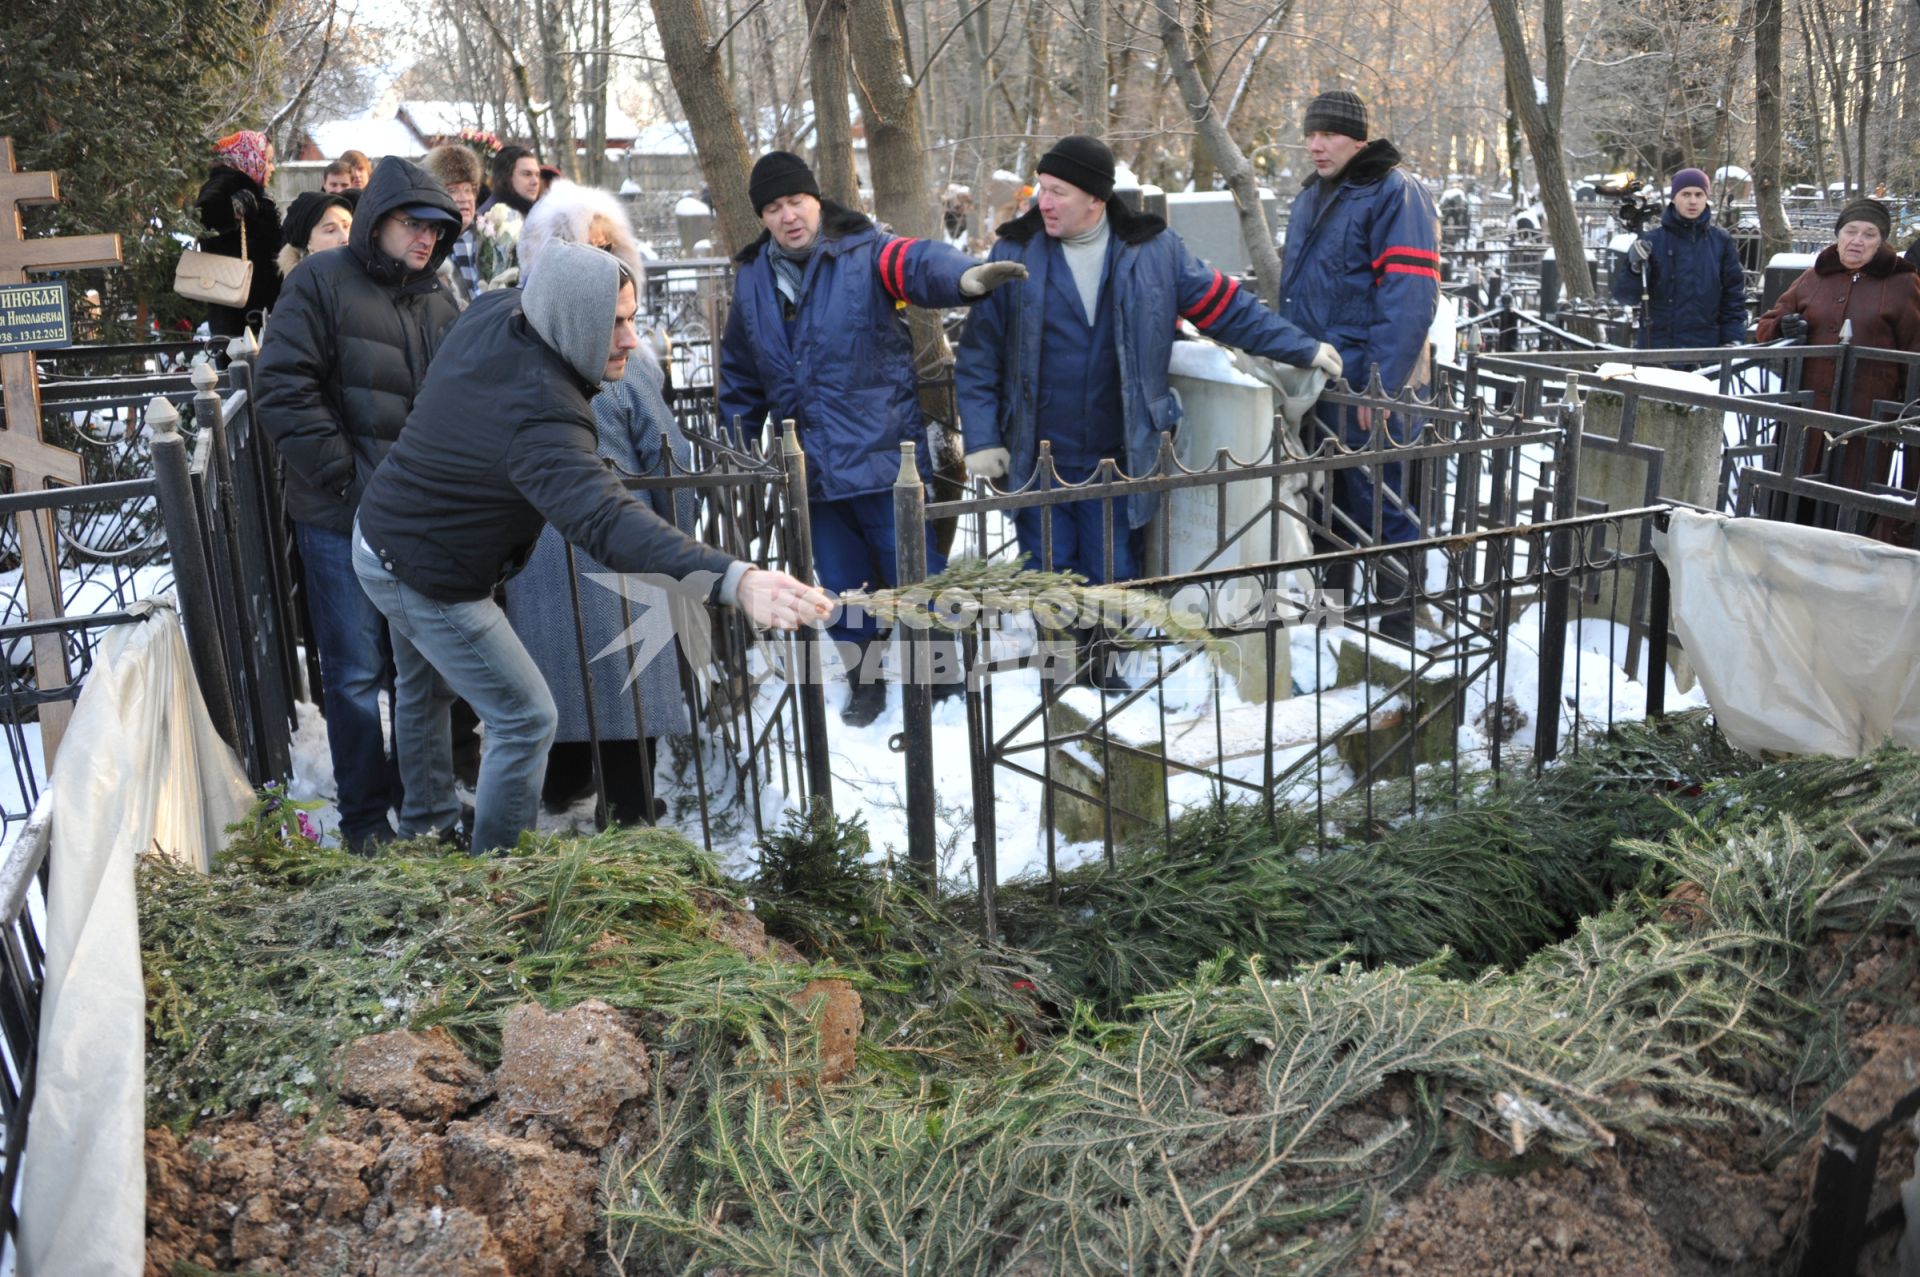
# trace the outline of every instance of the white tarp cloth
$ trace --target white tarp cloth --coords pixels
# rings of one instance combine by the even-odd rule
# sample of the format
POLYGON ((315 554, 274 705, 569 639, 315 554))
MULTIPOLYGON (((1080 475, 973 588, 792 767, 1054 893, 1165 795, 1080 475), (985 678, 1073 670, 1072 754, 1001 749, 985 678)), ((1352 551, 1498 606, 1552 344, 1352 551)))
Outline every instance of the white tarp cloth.
POLYGON ((1920 749, 1920 553, 1855 536, 1794 524, 1674 511, 1665 535, 1655 533, 1655 548, 1671 576, 1673 625, 1694 661, 1721 730, 1730 742, 1744 750, 1856 757, 1888 741, 1920 749))
POLYGON ((55 763, 50 786, 53 810, 47 913, 46 978, 40 1022, 37 1086, 23 1167, 19 1258, 22 1277, 140 1277, 145 1267, 144 1080, 144 998, 135 901, 135 858, 155 849, 204 871, 221 844, 224 827, 245 817, 253 798, 247 778, 215 731, 198 691, 176 613, 168 605, 144 604, 146 619, 110 629, 102 639, 55 763))

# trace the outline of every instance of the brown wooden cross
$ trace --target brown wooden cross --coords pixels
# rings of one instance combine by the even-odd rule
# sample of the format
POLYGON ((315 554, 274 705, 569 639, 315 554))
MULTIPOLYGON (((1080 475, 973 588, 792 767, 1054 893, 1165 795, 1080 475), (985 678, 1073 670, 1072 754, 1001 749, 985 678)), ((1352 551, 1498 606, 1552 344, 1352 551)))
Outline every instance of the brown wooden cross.
MULTIPOLYGON (((123 261, 120 235, 26 238, 20 210, 22 206, 53 204, 60 200, 58 176, 53 172, 17 172, 11 137, 0 137, 0 284, 25 284, 30 272, 117 266, 123 261)), ((11 491, 18 494, 41 490, 53 483, 75 485, 85 482, 81 456, 45 442, 41 436, 41 406, 33 352, 0 354, 0 379, 4 393, 4 428, 0 428, 0 461, 11 473, 11 491)), ((29 620, 52 619, 63 615, 57 558, 58 544, 51 510, 17 514, 23 580, 27 594, 29 620)), ((42 689, 65 686, 70 676, 61 633, 37 634, 33 640, 36 680, 42 689)), ((40 715, 43 756, 48 774, 72 710, 70 701, 43 704, 40 715)))

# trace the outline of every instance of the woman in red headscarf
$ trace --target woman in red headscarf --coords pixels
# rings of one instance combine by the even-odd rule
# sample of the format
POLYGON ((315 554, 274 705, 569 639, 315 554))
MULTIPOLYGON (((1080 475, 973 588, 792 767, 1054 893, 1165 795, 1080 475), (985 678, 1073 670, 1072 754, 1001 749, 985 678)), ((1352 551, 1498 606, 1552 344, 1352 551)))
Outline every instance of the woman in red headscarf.
POLYGON ((247 257, 254 265, 249 295, 243 308, 208 304, 209 331, 218 336, 238 336, 248 325, 257 328, 278 297, 281 281, 277 260, 282 239, 278 210, 265 188, 274 168, 273 147, 265 133, 243 129, 215 142, 211 173, 196 199, 193 207, 207 233, 201 238, 201 251, 232 257, 247 257))

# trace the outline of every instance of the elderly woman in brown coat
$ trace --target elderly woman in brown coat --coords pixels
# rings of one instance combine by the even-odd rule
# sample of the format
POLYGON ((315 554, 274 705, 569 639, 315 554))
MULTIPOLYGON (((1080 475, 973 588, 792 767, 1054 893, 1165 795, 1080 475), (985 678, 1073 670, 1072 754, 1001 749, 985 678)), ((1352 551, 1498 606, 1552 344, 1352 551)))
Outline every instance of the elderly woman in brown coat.
MULTIPOLYGON (((1832 345, 1845 337, 1855 347, 1920 352, 1920 272, 1888 245, 1891 217, 1885 204, 1865 198, 1849 205, 1838 218, 1835 243, 1822 250, 1812 267, 1799 277, 1758 322, 1756 337, 1762 344, 1780 337, 1804 337, 1809 345, 1832 345)), ((1834 360, 1812 359, 1805 364, 1802 385, 1813 392, 1812 407, 1871 420, 1875 400, 1902 403, 1908 396, 1908 365, 1869 359, 1856 360, 1851 392, 1845 405, 1831 405, 1836 372, 1834 360)), ((1864 439, 1848 444, 1839 477, 1846 486, 1861 487, 1866 477, 1868 448, 1864 439)), ((1803 472, 1822 470, 1822 435, 1810 431, 1803 472)), ((1891 449, 1878 447, 1872 481, 1885 483, 1891 468, 1891 449)))

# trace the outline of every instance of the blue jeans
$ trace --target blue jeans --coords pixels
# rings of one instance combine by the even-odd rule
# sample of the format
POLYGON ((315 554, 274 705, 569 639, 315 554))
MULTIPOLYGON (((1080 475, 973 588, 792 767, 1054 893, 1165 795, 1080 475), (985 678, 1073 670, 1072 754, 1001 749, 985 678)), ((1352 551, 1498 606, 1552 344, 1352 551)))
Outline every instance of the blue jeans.
POLYGON ((472 841, 474 852, 505 850, 536 822, 549 749, 556 731, 557 712, 545 680, 507 621, 504 611, 492 599, 445 603, 414 590, 384 568, 361 539, 356 526, 352 564, 367 595, 391 623, 398 678, 395 726, 408 793, 400 831, 410 837, 454 826, 459 815, 451 758, 450 707, 455 694, 470 703, 484 728, 472 841))
MULTIPOLYGON (((1130 529, 1127 499, 1078 501, 1046 507, 1022 507, 1013 512, 1017 540, 1031 570, 1047 570, 1048 566, 1043 550, 1043 530, 1051 513, 1051 570, 1077 572, 1094 585, 1136 579, 1144 573, 1143 530, 1130 529), (1112 508, 1113 534, 1113 572, 1109 575, 1106 564, 1106 527, 1104 507, 1112 508)), ((1064 482, 1083 483, 1096 470, 1098 462, 1081 465, 1056 460, 1056 469, 1064 482)))
MULTIPOLYGON (((892 494, 888 492, 810 503, 810 529, 815 570, 822 585, 837 595, 855 590, 897 586, 897 543, 892 494)), ((874 617, 863 612, 852 618, 838 611, 827 632, 836 643, 870 641, 879 629, 874 617)), ((945 570, 946 558, 934 549, 934 532, 929 524, 926 536, 929 575, 945 570)))
POLYGON ((386 622, 355 579, 348 536, 312 525, 294 524, 313 631, 312 639, 321 668, 324 713, 334 771, 342 834, 348 839, 390 831, 389 810, 403 806, 403 783, 398 761, 384 736, 378 699, 381 691, 395 692, 395 665, 386 622))

